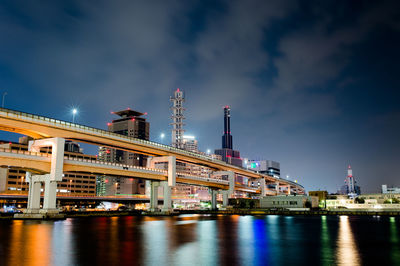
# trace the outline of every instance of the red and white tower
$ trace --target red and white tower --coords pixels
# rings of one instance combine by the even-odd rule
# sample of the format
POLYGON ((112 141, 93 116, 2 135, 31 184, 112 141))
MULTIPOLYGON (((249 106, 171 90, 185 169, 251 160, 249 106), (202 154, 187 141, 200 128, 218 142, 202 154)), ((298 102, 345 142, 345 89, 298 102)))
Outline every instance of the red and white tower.
POLYGON ((352 173, 352 169, 350 165, 348 167, 346 181, 345 181, 347 186, 348 194, 356 194, 355 187, 355 182, 354 177, 352 173))
POLYGON ((172 113, 172 117, 171 117, 173 121, 171 124, 173 128, 172 129, 172 136, 171 134, 172 142, 172 146, 178 148, 182 149, 184 148, 183 139, 183 135, 185 130, 183 128, 184 125, 183 121, 185 118, 183 114, 185 108, 183 108, 183 103, 185 100, 183 92, 178 87, 177 89, 174 93, 174 97, 169 98, 171 102, 172 100, 173 106, 171 107, 172 113))

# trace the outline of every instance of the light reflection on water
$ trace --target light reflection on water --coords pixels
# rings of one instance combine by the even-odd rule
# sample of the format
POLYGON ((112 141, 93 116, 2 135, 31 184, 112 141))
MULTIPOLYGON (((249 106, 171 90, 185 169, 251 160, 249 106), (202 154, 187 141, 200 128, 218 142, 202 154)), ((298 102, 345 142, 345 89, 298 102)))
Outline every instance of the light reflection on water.
POLYGON ((400 260, 398 218, 382 217, 378 219, 366 217, 351 219, 347 216, 337 217, 333 216, 311 217, 260 216, 210 216, 187 215, 175 217, 122 217, 75 219, 54 222, 44 221, 0 221, 0 265, 182 265, 330 265, 335 264, 350 265, 359 265, 363 262, 374 263, 384 265, 399 265, 400 260), (375 238, 379 239, 379 244, 372 246, 375 238), (374 236, 374 228, 380 233, 374 236), (370 254, 375 253, 375 257, 370 254))
POLYGON ((348 216, 340 216, 339 229, 337 244, 338 248, 337 249, 337 260, 339 265, 359 265, 361 264, 357 248, 351 229, 348 216))

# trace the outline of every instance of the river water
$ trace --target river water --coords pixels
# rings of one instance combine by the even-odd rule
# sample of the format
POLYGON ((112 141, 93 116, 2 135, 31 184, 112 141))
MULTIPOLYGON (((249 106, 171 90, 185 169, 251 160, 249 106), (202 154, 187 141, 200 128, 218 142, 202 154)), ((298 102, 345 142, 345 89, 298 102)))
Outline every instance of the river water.
POLYGON ((308 217, 296 216, 223 216, 183 215, 175 217, 122 217, 74 218, 61 221, 0 221, 0 265, 154 265, 158 266, 167 265, 341 265, 400 265, 400 217, 369 217, 323 216, 308 217))

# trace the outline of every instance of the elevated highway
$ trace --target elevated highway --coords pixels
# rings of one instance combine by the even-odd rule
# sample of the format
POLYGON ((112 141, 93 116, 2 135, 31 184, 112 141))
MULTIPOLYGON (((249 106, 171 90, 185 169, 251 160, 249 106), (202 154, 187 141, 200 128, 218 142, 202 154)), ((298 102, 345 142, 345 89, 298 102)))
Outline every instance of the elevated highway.
POLYGON ((170 189, 176 183, 205 186, 211 189, 212 206, 216 208, 216 195, 222 192, 225 206, 228 201, 228 195, 232 194, 234 190, 265 195, 270 195, 272 191, 266 191, 266 184, 276 184, 276 188, 286 187, 288 195, 294 189, 296 193, 304 192, 304 188, 297 183, 261 174, 239 167, 234 166, 207 156, 183 150, 157 143, 129 137, 103 130, 40 116, 7 109, 0 108, 0 130, 18 133, 30 136, 35 140, 29 143, 29 151, 17 152, 5 149, 0 149, 0 166, 7 167, 11 166, 26 169, 29 185, 28 210, 38 209, 40 198, 40 186, 45 183, 44 207, 47 211, 55 209, 56 190, 57 182, 62 181, 62 172, 87 172, 93 174, 126 177, 135 177, 151 181, 151 196, 150 200, 152 208, 157 208, 158 186, 163 186, 164 196, 164 209, 168 210, 171 206, 171 193, 170 189), (81 142, 113 148, 130 152, 144 154, 152 157, 153 166, 147 168, 89 160, 73 158, 64 155, 64 143, 66 139, 81 142), (176 161, 199 165, 207 167, 218 175, 227 175, 229 180, 208 177, 192 176, 182 173, 176 172, 176 161), (249 186, 233 182, 238 174, 252 181, 249 186), (168 170, 155 169, 154 162, 163 162, 164 159, 167 164, 168 170), (40 153, 40 147, 52 147, 52 154, 40 153))
POLYGON ((222 161, 211 158, 211 157, 191 152, 154 142, 134 138, 110 132, 104 130, 72 123, 42 116, 22 112, 8 109, 0 108, 0 130, 5 131, 18 133, 26 135, 36 139, 40 139, 58 137, 70 140, 108 147, 151 156, 174 156, 179 161, 205 166, 220 171, 231 171, 237 174, 256 179, 263 178, 268 183, 278 182, 283 185, 287 185, 300 190, 305 190, 300 184, 286 180, 258 173, 228 164, 222 161))

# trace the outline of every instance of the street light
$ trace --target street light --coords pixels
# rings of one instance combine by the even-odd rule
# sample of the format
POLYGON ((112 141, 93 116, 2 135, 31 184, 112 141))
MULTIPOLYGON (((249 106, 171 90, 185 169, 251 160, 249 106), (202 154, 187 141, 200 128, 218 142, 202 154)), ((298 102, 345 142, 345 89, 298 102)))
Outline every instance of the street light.
POLYGON ((164 140, 165 134, 163 133, 160 134, 161 142, 162 144, 163 142, 163 138, 164 140))
POLYGON ((5 97, 7 94, 7 92, 4 92, 2 98, 2 108, 4 108, 5 97))
POLYGON ((210 149, 207 149, 207 153, 208 155, 212 152, 211 151, 210 149))
POLYGON ((78 112, 76 108, 73 108, 72 111, 73 119, 73 123, 76 123, 74 122, 75 120, 75 116, 77 113, 78 112))

